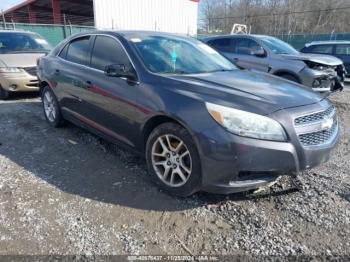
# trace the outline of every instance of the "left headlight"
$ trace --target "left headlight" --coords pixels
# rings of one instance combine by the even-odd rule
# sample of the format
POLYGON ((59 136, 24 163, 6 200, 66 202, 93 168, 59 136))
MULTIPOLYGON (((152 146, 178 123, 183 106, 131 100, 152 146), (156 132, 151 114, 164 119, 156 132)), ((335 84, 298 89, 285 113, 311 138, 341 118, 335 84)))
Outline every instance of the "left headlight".
POLYGON ((237 135, 242 136, 265 140, 282 141, 287 141, 287 136, 282 126, 276 121, 268 117, 232 108, 210 103, 206 103, 207 109, 211 115, 218 123, 224 127, 229 131, 237 135))
POLYGON ((4 67, 0 68, 0 73, 18 73, 23 71, 19 68, 13 67, 4 67))

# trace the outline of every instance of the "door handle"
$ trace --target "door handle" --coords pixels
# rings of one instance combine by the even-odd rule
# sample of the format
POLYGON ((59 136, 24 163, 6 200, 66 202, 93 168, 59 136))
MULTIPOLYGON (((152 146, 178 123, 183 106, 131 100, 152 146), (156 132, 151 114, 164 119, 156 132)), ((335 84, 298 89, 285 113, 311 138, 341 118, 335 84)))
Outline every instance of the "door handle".
POLYGON ((55 75, 59 75, 60 74, 60 70, 58 69, 56 69, 54 73, 55 75))
POLYGON ((83 87, 86 89, 92 88, 93 86, 91 81, 86 81, 83 87))
POLYGON ((240 60, 237 58, 233 58, 234 63, 235 62, 238 62, 240 60))

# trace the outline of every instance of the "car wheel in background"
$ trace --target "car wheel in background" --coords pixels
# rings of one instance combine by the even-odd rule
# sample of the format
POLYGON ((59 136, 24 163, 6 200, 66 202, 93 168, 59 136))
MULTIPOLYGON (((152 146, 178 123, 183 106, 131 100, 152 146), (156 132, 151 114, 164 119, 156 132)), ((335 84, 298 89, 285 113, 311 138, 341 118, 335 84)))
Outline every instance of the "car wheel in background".
POLYGON ((195 144, 192 137, 189 132, 179 125, 174 123, 164 123, 153 130, 148 139, 146 147, 146 156, 148 169, 153 180, 163 190, 173 195, 180 196, 188 196, 196 192, 200 189, 201 181, 201 169, 199 155, 195 144))
POLYGON ((63 125, 65 121, 64 120, 61 113, 60 109, 59 104, 55 95, 51 89, 50 87, 46 86, 43 90, 41 94, 42 101, 44 112, 45 117, 48 122, 54 127, 59 127, 63 125))
POLYGON ((284 74, 279 76, 281 77, 288 80, 298 83, 300 83, 298 79, 294 76, 289 74, 284 74))
POLYGON ((8 98, 9 96, 9 92, 2 88, 2 86, 0 86, 0 99, 3 99, 4 100, 8 98))

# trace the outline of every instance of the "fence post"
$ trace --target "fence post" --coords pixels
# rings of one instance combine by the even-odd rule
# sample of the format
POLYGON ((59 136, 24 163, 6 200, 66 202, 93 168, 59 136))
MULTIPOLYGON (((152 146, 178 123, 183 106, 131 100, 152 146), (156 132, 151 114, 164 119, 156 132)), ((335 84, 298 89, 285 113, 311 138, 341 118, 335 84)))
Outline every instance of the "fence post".
POLYGON ((65 14, 63 14, 63 18, 64 22, 63 31, 64 38, 65 40, 67 38, 66 25, 67 27, 66 18, 65 14))
POLYGON ((2 14, 3 26, 6 31, 7 28, 5 16, 3 11, 2 9, 2 14))

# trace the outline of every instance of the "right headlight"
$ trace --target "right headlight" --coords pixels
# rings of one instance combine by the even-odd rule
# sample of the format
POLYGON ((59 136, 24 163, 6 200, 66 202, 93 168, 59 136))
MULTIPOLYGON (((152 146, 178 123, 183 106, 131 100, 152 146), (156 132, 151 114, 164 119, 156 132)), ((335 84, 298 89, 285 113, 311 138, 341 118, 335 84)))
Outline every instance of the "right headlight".
POLYGON ((207 109, 211 115, 218 123, 224 127, 229 131, 237 135, 242 136, 266 140, 281 141, 287 141, 287 136, 282 126, 276 121, 268 117, 232 108, 210 103, 206 103, 207 109))

